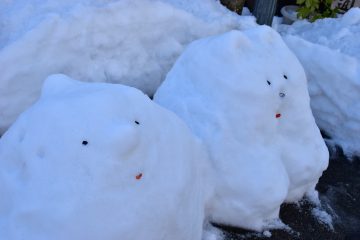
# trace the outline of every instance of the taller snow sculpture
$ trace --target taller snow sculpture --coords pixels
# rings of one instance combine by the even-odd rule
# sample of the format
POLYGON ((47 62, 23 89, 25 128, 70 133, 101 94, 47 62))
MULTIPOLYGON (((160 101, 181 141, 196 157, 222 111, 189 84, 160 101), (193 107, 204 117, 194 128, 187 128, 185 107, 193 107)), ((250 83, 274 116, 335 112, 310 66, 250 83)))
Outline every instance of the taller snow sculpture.
POLYGON ((328 164, 328 152, 312 115, 304 70, 296 58, 289 50, 276 32, 265 26, 261 26, 243 32, 235 31, 193 42, 180 57, 155 95, 154 100, 163 106, 173 111, 187 123, 195 134, 206 143, 210 156, 210 161, 216 173, 215 191, 210 212, 213 221, 258 230, 262 230, 269 220, 278 217, 280 204, 285 201, 297 201, 305 195, 314 193, 316 183, 328 164))
POLYGON ((14 240, 24 239, 33 240, 77 240, 82 239, 93 240, 104 239, 145 240, 173 239, 180 240, 197 240, 201 239, 204 210, 205 187, 201 184, 204 178, 203 164, 206 153, 199 141, 195 139, 185 124, 174 114, 158 106, 138 90, 126 86, 98 83, 82 83, 69 79, 63 75, 54 75, 46 81, 40 100, 23 114, 0 140, 0 227, 1 239, 14 240))

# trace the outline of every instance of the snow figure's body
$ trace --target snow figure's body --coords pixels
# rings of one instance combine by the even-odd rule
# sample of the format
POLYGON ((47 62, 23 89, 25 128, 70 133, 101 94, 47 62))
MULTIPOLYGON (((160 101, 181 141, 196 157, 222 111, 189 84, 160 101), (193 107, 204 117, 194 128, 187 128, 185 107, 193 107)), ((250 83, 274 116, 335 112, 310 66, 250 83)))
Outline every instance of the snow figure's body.
POLYGON ((210 154, 210 161, 216 173, 215 195, 211 204, 210 212, 212 221, 258 230, 263 229, 267 221, 278 217, 280 204, 285 201, 296 201, 302 198, 306 193, 313 194, 315 185, 328 163, 328 152, 313 118, 310 107, 305 74, 297 59, 288 49, 276 32, 267 27, 259 27, 242 32, 236 31, 196 41, 189 46, 178 60, 155 95, 155 101, 173 111, 187 123, 195 134, 204 141, 210 154))
POLYGON ((200 240, 202 225, 204 217, 204 187, 201 182, 204 175, 201 171, 206 152, 181 120, 172 113, 158 106, 138 90, 120 85, 82 83, 68 79, 62 75, 55 75, 45 82, 40 100, 23 114, 0 140, 0 227, 1 239, 14 240, 62 240, 67 239, 74 240, 85 239, 90 240, 107 239, 141 240, 178 239, 200 240))

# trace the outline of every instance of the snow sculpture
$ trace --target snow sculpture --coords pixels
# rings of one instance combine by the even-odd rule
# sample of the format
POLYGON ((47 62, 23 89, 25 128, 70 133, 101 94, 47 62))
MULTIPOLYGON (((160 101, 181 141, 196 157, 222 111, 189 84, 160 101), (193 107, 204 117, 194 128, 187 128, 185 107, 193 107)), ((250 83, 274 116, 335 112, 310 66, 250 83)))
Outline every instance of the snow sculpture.
POLYGON ((211 203, 210 214, 213 221, 258 230, 263 229, 270 220, 278 217, 279 209, 282 202, 286 201, 290 202, 299 200, 306 194, 314 194, 317 181, 328 165, 328 152, 311 112, 304 70, 296 58, 285 45, 278 33, 264 26, 240 32, 234 31, 217 36, 206 38, 193 42, 179 58, 156 93, 154 99, 159 104, 173 111, 185 121, 196 135, 204 141, 210 154, 210 162, 216 173, 215 193, 211 203))
POLYGON ((81 83, 70 79, 63 75, 54 75, 47 80, 43 88, 40 100, 20 116, 16 122, 0 140, 0 231, 2 239, 13 240, 23 239, 34 240, 123 239, 135 240, 184 239, 197 240, 201 239, 204 210, 205 189, 202 183, 205 174, 202 170, 206 152, 200 143, 191 133, 185 124, 172 113, 158 106, 138 90, 120 85, 100 83, 81 83))

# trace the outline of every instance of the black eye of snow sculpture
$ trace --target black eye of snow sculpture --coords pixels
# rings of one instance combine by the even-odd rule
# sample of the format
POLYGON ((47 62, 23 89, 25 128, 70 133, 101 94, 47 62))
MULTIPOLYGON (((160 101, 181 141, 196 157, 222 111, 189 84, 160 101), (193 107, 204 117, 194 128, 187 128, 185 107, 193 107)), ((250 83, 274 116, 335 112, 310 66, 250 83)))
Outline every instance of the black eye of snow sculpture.
POLYGON ((284 78, 287 79, 288 79, 287 75, 283 75, 284 78))
POLYGON ((271 82, 267 80, 267 84, 270 85, 271 85, 271 82))
POLYGON ((135 124, 139 125, 140 123, 139 122, 135 120, 135 122, 134 120, 135 124))
POLYGON ((84 146, 88 144, 88 141, 84 140, 83 142, 82 140, 82 145, 84 145, 84 146))

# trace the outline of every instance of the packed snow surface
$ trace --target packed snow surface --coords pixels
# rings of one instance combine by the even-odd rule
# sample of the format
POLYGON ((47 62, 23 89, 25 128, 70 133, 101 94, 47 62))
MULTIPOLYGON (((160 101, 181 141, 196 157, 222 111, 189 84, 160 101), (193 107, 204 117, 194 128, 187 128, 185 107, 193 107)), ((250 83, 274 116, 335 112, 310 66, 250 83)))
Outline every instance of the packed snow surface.
POLYGON ((191 43, 177 61, 154 96, 154 100, 161 105, 173 111, 187 123, 195 134, 203 140, 210 154, 210 163, 216 173, 215 193, 210 204, 210 213, 212 221, 258 230, 263 229, 267 222, 278 217, 280 204, 286 201, 290 202, 299 200, 306 194, 314 195, 315 185, 328 163, 328 152, 319 130, 312 115, 304 70, 296 58, 286 46, 278 33, 267 27, 258 27, 243 31, 233 31, 217 36, 205 38, 191 43))
POLYGON ((227 31, 231 29, 245 28, 255 24, 253 17, 240 17, 226 9, 218 1, 210 0, 197 1, 187 0, 164 0, 160 1, 142 0, 86 0, 74 1, 66 0, 62 1, 54 0, 9 0, 0 2, 0 65, 2 69, 0 77, 0 135, 6 130, 19 114, 32 104, 39 96, 42 83, 47 76, 54 73, 63 73, 82 81, 120 83, 138 88, 151 96, 165 77, 167 72, 188 43, 195 39, 227 31))
POLYGON ((180 240, 201 240, 206 192, 202 182, 206 180, 206 175, 203 171, 206 153, 201 143, 191 133, 187 126, 174 114, 153 103, 149 98, 136 89, 120 85, 101 83, 83 83, 72 80, 63 75, 54 75, 46 81, 40 98, 35 104, 22 114, 0 140, 0 227, 1 239, 12 240, 62 240, 66 239, 75 240, 83 239, 94 240, 104 239, 147 240, 171 239, 180 240))
POLYGON ((317 123, 332 139, 327 141, 331 144, 339 144, 347 155, 360 154, 360 53, 360 8, 353 8, 340 18, 319 20, 313 23, 305 21, 300 21, 290 26, 286 26, 280 25, 279 30, 284 36, 285 41, 289 47, 296 55, 302 64, 306 72, 309 82, 309 93, 311 97, 311 106, 317 123))

